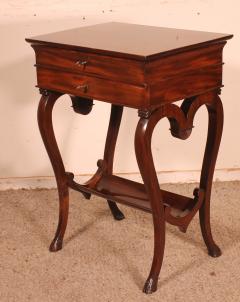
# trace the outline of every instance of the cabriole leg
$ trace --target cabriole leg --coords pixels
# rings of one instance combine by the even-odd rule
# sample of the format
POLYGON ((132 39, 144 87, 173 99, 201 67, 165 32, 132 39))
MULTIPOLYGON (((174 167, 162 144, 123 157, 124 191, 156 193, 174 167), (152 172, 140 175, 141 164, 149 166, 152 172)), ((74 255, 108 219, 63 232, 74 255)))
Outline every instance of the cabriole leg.
MULTIPOLYGON (((123 106, 113 105, 112 104, 111 111, 110 119, 109 123, 107 136, 105 145, 104 156, 104 161, 106 164, 106 169, 105 173, 109 175, 112 175, 113 169, 113 165, 114 155, 117 138, 119 131, 122 115, 123 110, 123 106)), ((123 213, 121 212, 116 203, 110 200, 107 200, 108 204, 114 219, 119 220, 121 220, 125 218, 123 213)))
POLYGON ((41 135, 46 149, 52 165, 56 179, 59 197, 59 220, 57 230, 54 238, 51 244, 49 249, 53 252, 60 250, 62 247, 63 239, 67 224, 69 207, 69 193, 65 171, 62 159, 58 148, 53 129, 52 120, 52 110, 54 105, 56 101, 61 95, 61 94, 44 90, 39 90, 42 95, 39 105, 38 110, 38 122, 41 135))
POLYGON ((143 289, 145 293, 149 294, 157 290, 158 278, 162 264, 164 252, 165 242, 165 224, 164 207, 159 185, 154 165, 151 148, 151 142, 152 132, 154 127, 151 123, 151 117, 145 116, 143 115, 140 119, 138 123, 135 135, 135 148, 136 156, 138 164, 150 202, 151 202, 153 222, 154 228, 154 253, 150 272, 143 289))
POLYGON ((206 104, 208 111, 209 116, 208 133, 207 140, 203 162, 201 176, 200 184, 200 188, 205 189, 205 196, 202 207, 201 206, 199 214, 200 216, 200 224, 203 237, 208 250, 209 255, 213 257, 217 257, 221 255, 221 251, 214 241, 212 235, 210 221, 210 202, 212 183, 215 166, 222 134, 223 122, 223 112, 222 103, 220 98, 217 94, 212 101, 206 104))

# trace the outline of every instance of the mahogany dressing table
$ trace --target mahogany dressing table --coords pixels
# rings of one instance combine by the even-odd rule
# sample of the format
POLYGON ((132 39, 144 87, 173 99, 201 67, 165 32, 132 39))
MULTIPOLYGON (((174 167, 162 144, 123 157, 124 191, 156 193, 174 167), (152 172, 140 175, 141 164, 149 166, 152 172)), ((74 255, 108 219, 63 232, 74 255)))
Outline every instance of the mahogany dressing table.
POLYGON ((26 39, 30 43, 36 54, 37 85, 42 95, 38 110, 38 121, 41 135, 50 159, 56 178, 59 196, 59 220, 56 234, 50 246, 50 251, 54 252, 61 249, 68 218, 69 198, 69 188, 80 191, 87 200, 94 194, 106 199, 114 218, 119 221, 125 217, 115 203, 121 203, 148 212, 152 214, 154 230, 154 251, 151 269, 143 290, 146 294, 156 291, 164 253, 165 239, 165 223, 167 222, 178 227, 182 232, 186 232, 188 226, 195 214, 199 212, 202 235, 210 256, 217 257, 221 255, 221 251, 213 240, 210 224, 210 199, 213 175, 223 127, 223 107, 219 96, 222 85, 222 50, 227 41, 233 35, 154 27, 120 23, 106 23, 98 25, 89 26, 26 39), (94 176, 84 184, 77 183, 72 173, 66 172, 63 163, 54 134, 52 122, 52 110, 56 100, 64 94, 68 94, 72 101, 74 112, 85 115, 92 111, 93 99, 111 103, 111 113, 103 158, 97 162, 98 168, 94 176), (171 134, 178 139, 187 139, 191 134, 195 113, 203 104, 207 107, 209 118, 208 133, 199 186, 194 190, 192 198, 183 196, 160 189, 153 161, 151 147, 151 139, 154 128, 159 121, 165 117, 169 120, 171 134), (139 183, 113 175, 113 161, 115 147, 124 106, 137 109, 139 119, 135 135, 135 149, 137 161, 144 185, 139 183), (179 100, 183 100, 180 107, 173 103, 179 100))

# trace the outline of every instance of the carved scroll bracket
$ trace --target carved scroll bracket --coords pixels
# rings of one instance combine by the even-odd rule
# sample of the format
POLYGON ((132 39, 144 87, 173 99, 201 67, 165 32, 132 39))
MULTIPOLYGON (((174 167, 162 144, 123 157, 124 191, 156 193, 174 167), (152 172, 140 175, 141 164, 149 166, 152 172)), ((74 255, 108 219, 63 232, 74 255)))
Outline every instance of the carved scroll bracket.
POLYGON ((148 119, 151 115, 153 111, 154 110, 146 109, 139 109, 138 112, 138 116, 142 118, 148 119))
POLYGON ((39 93, 44 96, 49 96, 51 92, 51 91, 48 90, 43 88, 39 88, 39 93))
POLYGON ((80 114, 85 115, 89 114, 92 110, 93 105, 93 100, 91 99, 81 97, 77 96, 70 96, 72 101, 72 106, 75 112, 80 114))
POLYGON ((184 210, 180 211, 179 212, 179 213, 172 214, 172 210, 171 207, 165 207, 165 218, 168 223, 178 226, 181 231, 185 233, 191 221, 196 214, 200 208, 203 202, 205 193, 204 190, 196 188, 193 193, 194 197, 189 204, 187 204, 184 210))

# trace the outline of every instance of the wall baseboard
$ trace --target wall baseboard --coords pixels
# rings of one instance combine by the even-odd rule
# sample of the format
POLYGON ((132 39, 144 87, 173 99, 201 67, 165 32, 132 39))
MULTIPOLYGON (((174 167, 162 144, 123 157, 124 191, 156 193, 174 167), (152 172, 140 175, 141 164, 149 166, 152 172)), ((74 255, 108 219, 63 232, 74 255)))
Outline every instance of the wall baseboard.
MULTIPOLYGON (((53 176, 41 176, 37 177, 29 177, 7 178, 0 178, 0 190, 17 189, 45 189, 56 188, 56 182, 53 176)), ((190 183, 199 182, 200 171, 162 171, 157 173, 160 183, 190 183)), ((240 180, 240 167, 235 169, 216 169, 214 176, 214 181, 235 181, 240 180)), ((141 177, 139 173, 121 173, 116 175, 123 177, 136 181, 141 182, 141 177)), ((88 180, 91 175, 75 175, 76 180, 82 183, 88 180)))

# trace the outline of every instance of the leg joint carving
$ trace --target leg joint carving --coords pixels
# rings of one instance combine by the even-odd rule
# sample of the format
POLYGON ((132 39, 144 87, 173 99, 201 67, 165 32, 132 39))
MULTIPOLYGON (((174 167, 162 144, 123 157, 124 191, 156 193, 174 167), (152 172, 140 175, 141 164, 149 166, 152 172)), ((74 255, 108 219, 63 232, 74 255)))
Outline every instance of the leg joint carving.
POLYGON ((75 112, 84 115, 86 115, 90 113, 94 104, 92 99, 85 98, 77 96, 70 96, 72 101, 72 106, 75 112))
POLYGON ((151 115, 153 111, 154 110, 146 109, 139 109, 138 112, 138 116, 142 118, 148 119, 151 115))
POLYGON ((50 95, 50 91, 46 89, 42 88, 39 88, 39 93, 44 96, 49 96, 50 95))

